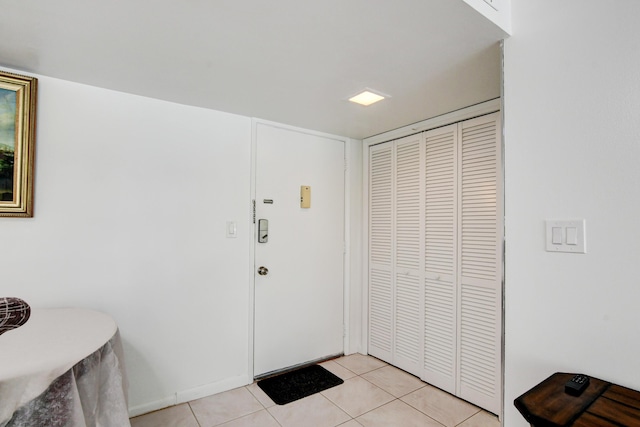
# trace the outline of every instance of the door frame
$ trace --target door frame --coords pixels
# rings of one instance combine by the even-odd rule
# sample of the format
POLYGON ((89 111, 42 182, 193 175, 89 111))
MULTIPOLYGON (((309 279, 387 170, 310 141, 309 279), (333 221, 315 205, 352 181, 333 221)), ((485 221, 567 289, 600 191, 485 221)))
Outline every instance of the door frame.
POLYGON ((352 206, 351 199, 351 180, 352 176, 350 144, 355 142, 349 138, 310 130, 261 119, 252 118, 250 188, 250 198, 248 206, 250 228, 252 237, 250 247, 250 263, 252 270, 250 277, 249 293, 248 346, 248 373, 251 380, 255 378, 254 366, 255 308, 255 272, 256 266, 255 251, 257 236, 257 226, 254 218, 256 194, 257 140, 257 130, 259 125, 274 127, 280 129, 341 141, 344 146, 344 226, 343 275, 343 352, 347 354, 350 347, 350 318, 349 314, 351 281, 351 237, 350 239, 352 206))

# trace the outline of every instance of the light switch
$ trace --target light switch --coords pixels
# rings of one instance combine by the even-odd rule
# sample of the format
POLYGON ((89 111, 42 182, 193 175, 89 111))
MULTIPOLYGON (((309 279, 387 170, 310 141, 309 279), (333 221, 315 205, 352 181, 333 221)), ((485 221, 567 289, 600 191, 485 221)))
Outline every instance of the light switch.
POLYGON ((236 238, 237 236, 237 226, 235 221, 227 221, 226 226, 226 237, 229 238, 236 238))
POLYGON ((578 220, 546 220, 546 250, 551 252, 586 253, 586 222, 583 218, 578 220))

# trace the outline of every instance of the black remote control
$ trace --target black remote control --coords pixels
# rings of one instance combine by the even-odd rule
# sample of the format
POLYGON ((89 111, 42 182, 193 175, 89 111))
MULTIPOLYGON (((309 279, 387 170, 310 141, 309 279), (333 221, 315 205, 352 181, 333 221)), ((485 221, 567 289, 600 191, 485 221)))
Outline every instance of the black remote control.
POLYGON ((565 383, 565 392, 573 396, 579 396, 588 386, 590 381, 588 376, 580 374, 577 374, 572 377, 572 379, 565 383))

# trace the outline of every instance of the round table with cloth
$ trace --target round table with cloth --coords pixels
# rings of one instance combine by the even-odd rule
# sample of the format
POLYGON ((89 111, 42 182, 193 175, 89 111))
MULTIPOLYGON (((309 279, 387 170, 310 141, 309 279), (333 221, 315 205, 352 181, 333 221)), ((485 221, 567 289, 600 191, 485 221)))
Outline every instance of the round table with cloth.
POLYGON ((127 386, 121 340, 116 323, 110 316, 93 310, 73 308, 63 309, 32 309, 30 319, 24 325, 0 335, 0 420, 0 427, 34 426, 97 427, 130 427, 127 405, 127 386))

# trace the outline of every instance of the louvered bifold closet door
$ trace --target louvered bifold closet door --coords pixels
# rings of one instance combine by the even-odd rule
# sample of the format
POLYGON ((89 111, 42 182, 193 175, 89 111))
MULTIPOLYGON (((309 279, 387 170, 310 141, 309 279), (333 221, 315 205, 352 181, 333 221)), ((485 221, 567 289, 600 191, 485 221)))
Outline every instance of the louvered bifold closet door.
POLYGON ((460 278, 459 311, 459 397, 495 413, 500 413, 501 391, 501 355, 502 245, 502 190, 499 186, 501 179, 501 153, 499 115, 495 113, 460 123, 460 137, 461 141, 459 181, 460 189, 459 211, 460 233, 459 240, 460 248, 459 271, 460 278))
POLYGON ((370 147, 369 176, 369 349, 368 353, 386 361, 392 361, 393 333, 393 285, 392 280, 393 264, 393 219, 394 215, 393 198, 394 175, 392 142, 370 147))
POLYGON ((425 188, 424 197, 426 201, 425 212, 425 286, 424 299, 425 303, 424 318, 424 366, 422 378, 427 382, 451 393, 455 393, 456 380, 457 310, 456 256, 457 250, 457 170, 458 124, 425 132, 425 142, 423 150, 426 158, 426 167, 424 173, 425 188))
POLYGON ((423 164, 424 154, 421 149, 422 134, 405 137, 395 141, 395 214, 394 218, 395 248, 394 335, 395 338, 392 363, 404 370, 419 376, 422 370, 424 279, 423 208, 424 203, 423 192, 423 164))

